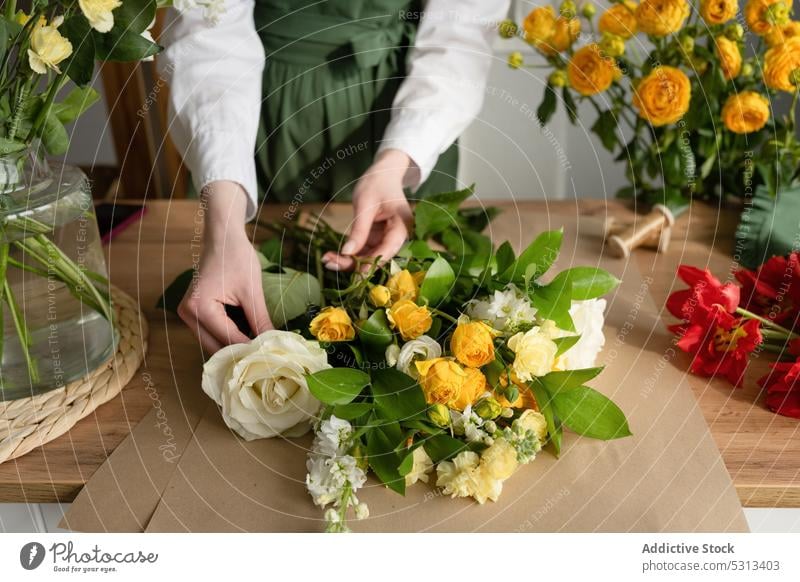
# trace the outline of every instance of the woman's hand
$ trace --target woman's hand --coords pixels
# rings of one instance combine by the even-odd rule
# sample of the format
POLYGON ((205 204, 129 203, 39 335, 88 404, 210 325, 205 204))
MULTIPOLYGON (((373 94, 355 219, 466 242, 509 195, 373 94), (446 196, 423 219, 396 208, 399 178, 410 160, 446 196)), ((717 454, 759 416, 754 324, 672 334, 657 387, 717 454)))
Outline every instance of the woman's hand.
POLYGON ((272 328, 262 289, 261 268, 256 252, 244 229, 247 200, 245 191, 237 183, 220 181, 212 183, 204 189, 201 203, 206 205, 205 212, 204 244, 199 267, 190 287, 178 308, 178 313, 199 339, 203 349, 212 354, 228 344, 250 341, 247 337, 226 314, 225 305, 242 306, 252 331, 257 334, 272 328))
POLYGON ((412 163, 408 155, 401 151, 392 149, 383 151, 360 179, 353 192, 354 221, 347 241, 338 254, 330 252, 323 256, 323 261, 329 270, 345 270, 353 268, 355 264, 353 256, 381 257, 381 262, 386 262, 395 255, 407 239, 413 222, 412 212, 403 190, 404 182, 412 163))

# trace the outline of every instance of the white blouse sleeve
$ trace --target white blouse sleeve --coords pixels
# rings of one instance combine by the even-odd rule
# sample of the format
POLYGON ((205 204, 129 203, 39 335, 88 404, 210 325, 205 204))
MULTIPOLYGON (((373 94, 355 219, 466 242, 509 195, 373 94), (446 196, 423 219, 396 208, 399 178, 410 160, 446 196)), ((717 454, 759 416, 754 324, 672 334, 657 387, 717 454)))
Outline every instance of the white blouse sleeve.
POLYGON ((179 12, 171 8, 161 40, 167 49, 157 58, 159 71, 170 87, 169 131, 191 174, 198 192, 211 181, 227 180, 239 183, 248 194, 247 220, 255 215, 257 207, 257 188, 254 156, 260 112, 262 75, 265 59, 262 43, 256 32, 253 16, 254 0, 227 0, 225 11, 216 25, 207 23, 200 8, 179 12))
POLYGON ((427 0, 407 65, 407 77, 402 83, 394 100, 391 119, 385 131, 379 150, 392 148, 401 150, 408 154, 419 169, 415 176, 409 176, 407 185, 416 187, 427 179, 439 156, 455 141, 478 114, 482 106, 487 78, 492 59, 492 43, 497 34, 497 23, 507 17, 510 0, 427 0))

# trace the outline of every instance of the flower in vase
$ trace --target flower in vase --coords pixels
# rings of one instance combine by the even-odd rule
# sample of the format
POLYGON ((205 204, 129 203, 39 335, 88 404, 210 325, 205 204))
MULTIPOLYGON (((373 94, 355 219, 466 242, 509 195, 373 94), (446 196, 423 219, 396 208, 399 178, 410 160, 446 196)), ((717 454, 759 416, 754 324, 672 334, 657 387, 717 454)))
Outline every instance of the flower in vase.
POLYGON ((29 67, 38 74, 46 74, 49 68, 60 74, 58 65, 72 54, 73 48, 71 42, 59 33, 57 28, 62 23, 59 18, 50 24, 42 26, 35 26, 31 34, 30 45, 28 52, 29 67))
POLYGON ((737 387, 741 385, 749 356, 762 341, 759 321, 752 319, 744 320, 727 313, 721 305, 714 305, 705 321, 690 323, 676 344, 682 350, 694 356, 690 369, 693 373, 703 376, 723 376, 737 387))
POLYGON ((79 5, 84 15, 92 28, 101 33, 109 32, 114 27, 114 21, 113 10, 122 6, 122 2, 118 0, 79 0, 79 5))
POLYGON ((721 114, 723 122, 728 130, 738 134, 746 134, 760 130, 765 126, 770 116, 770 106, 767 98, 758 93, 751 91, 744 91, 740 93, 732 94, 725 102, 721 114))
POLYGON ((633 105, 638 111, 640 116, 656 127, 674 123, 678 121, 688 111, 691 94, 691 84, 689 78, 680 69, 669 66, 658 66, 638 83, 634 91, 633 100, 633 105))
POLYGON ((570 86, 579 93, 586 96, 593 95, 606 90, 618 76, 619 70, 614 60, 605 55, 598 44, 594 43, 583 47, 576 51, 569 63, 567 71, 570 86))
POLYGON ((738 76, 741 71, 742 65, 742 56, 738 43, 729 39, 724 36, 720 36, 715 39, 715 49, 723 75, 726 80, 732 79, 738 76))
POLYGON ((765 53, 763 74, 766 85, 771 88, 793 93, 797 89, 798 79, 798 70, 800 70, 800 37, 793 37, 788 39, 783 43, 772 47, 765 53))
POLYGON ((717 25, 726 23, 735 17, 738 9, 738 0, 701 0, 700 9, 700 13, 704 21, 710 25, 717 25))
POLYGON ((628 0, 624 2, 613 5, 601 15, 598 21, 598 28, 601 33, 609 33, 624 39, 628 39, 635 35, 637 31, 636 11, 637 3, 628 0))
POLYGON ((793 362, 779 362, 771 365, 771 371, 758 380, 758 384, 766 390, 765 404, 772 411, 778 414, 794 418, 800 418, 800 361, 793 362))
POLYGON ((742 269, 736 272, 735 276, 742 286, 741 296, 743 306, 748 310, 780 324, 788 323, 791 328, 800 313, 800 254, 794 252, 787 257, 777 256, 771 258, 756 271, 742 269))
POLYGON ((639 30, 651 36, 662 37, 679 31, 682 27, 690 12, 690 6, 686 0, 643 0, 636 9, 636 18, 639 30))
POLYGON ((677 276, 691 288, 677 291, 668 296, 666 307, 673 316, 686 321, 693 321, 705 319, 706 315, 717 305, 721 306, 727 313, 733 313, 739 305, 740 295, 739 287, 731 283, 722 284, 708 269, 703 270, 687 265, 681 265, 678 269, 677 276))
POLYGON ((352 320, 346 310, 340 307, 325 307, 310 323, 309 330, 314 337, 321 341, 332 342, 350 341, 354 339, 355 335, 355 330, 352 324, 352 320))

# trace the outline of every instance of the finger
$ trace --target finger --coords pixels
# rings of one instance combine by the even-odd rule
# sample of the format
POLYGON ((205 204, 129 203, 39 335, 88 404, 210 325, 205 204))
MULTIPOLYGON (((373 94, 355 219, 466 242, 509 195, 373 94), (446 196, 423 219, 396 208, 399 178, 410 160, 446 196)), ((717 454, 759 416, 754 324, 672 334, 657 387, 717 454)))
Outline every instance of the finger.
POLYGON ((327 269, 335 271, 345 271, 353 268, 355 261, 352 257, 335 254, 332 254, 324 264, 327 269))
POLYGON ((369 236, 379 205, 372 203, 359 203, 360 198, 358 198, 355 207, 355 214, 353 226, 349 235, 348 240, 343 246, 341 250, 341 255, 353 255, 358 253, 365 245, 369 236))
POLYGON ((199 310, 199 323, 219 342, 224 346, 236 343, 241 343, 248 342, 249 338, 241 332, 232 320, 227 316, 223 303, 213 302, 213 304, 203 309, 199 310))
POLYGON ((374 247, 370 252, 370 256, 375 257, 381 256, 380 263, 382 264, 393 258, 405 242, 408 235, 408 231, 404 223, 400 219, 395 219, 388 224, 382 242, 374 247))
POLYGON ((219 341, 217 341, 198 321, 198 325, 193 330, 197 336, 204 354, 209 356, 212 355, 224 347, 219 341))
POLYGON ((253 289, 251 293, 246 297, 240 298, 241 304, 244 309, 246 318, 251 328, 256 335, 260 335, 263 332, 274 328, 270 318, 263 293, 260 289, 253 289))

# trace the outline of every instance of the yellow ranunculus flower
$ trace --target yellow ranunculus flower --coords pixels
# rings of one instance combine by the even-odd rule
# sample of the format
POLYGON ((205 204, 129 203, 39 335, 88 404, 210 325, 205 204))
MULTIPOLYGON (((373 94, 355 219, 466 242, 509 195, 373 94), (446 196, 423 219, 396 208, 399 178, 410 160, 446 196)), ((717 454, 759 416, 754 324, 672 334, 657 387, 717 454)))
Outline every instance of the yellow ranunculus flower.
POLYGON ((114 23, 113 10, 122 6, 122 2, 118 0, 79 0, 79 5, 81 10, 91 26, 93 28, 99 32, 104 33, 109 32, 113 27, 114 23))
POLYGON ((518 467, 517 454, 515 448, 504 438, 497 438, 494 443, 481 453, 481 469, 486 471, 489 477, 502 481, 511 477, 518 467))
POLYGON ((757 131, 764 127, 770 116, 769 101, 761 94, 751 91, 746 91, 731 95, 726 101, 722 110, 722 119, 727 129, 738 134, 744 134, 757 131))
POLYGON ((73 49, 70 41, 61 35, 57 28, 60 22, 47 25, 34 27, 30 39, 30 47, 28 51, 29 67, 38 74, 45 74, 49 68, 61 74, 58 65, 72 54, 73 49))
POLYGON ((636 18, 639 30, 651 36, 662 37, 679 31, 682 27, 690 12, 690 7, 687 0, 643 0, 636 9, 636 18))
POLYGON ((598 21, 598 28, 601 33, 610 33, 625 39, 631 38, 637 32, 636 7, 636 3, 629 0, 623 3, 613 5, 601 15, 598 21))
POLYGON ((738 0, 701 0, 700 13, 705 22, 710 25, 724 24, 735 17, 738 9, 738 0))
POLYGON ((683 72, 676 68, 667 66, 661 66, 656 68, 637 85, 633 98, 633 105, 638 111, 640 116, 655 126, 661 126, 674 123, 680 119, 688 110, 691 94, 691 85, 689 79, 683 72))
POLYGON ((418 279, 406 269, 403 270, 390 277, 386 284, 391 294, 391 301, 395 302, 405 299, 413 301, 417 300, 419 293, 419 288, 418 279))
POLYGON ((377 307, 382 307, 388 304, 391 299, 391 292, 386 286, 380 285, 376 285, 370 290, 369 297, 372 304, 377 307))
POLYGON ((618 69, 614 60, 602 54, 601 48, 596 44, 590 44, 579 49, 573 56, 568 65, 567 74, 570 86, 583 95, 591 95, 599 93, 607 89, 616 78, 618 69))
POLYGON ((617 57, 622 56, 625 52, 625 44, 624 39, 611 33, 603 33, 600 44, 601 49, 604 54, 609 57, 617 57))
POLYGON ((528 14, 523 23, 523 28, 525 32, 525 40, 535 46, 546 41, 554 34, 556 18, 553 7, 548 5, 540 7, 534 9, 528 14))
POLYGON ((767 86, 774 89, 793 92, 797 89, 793 81, 794 71, 800 69, 800 37, 788 38, 785 42, 768 49, 764 58, 764 79, 767 86))
POLYGON ((542 42, 536 45, 540 52, 548 56, 554 55, 569 49, 575 41, 580 33, 580 21, 576 18, 567 18, 561 15, 555 22, 553 34, 542 42))
POLYGON ((800 37, 800 22, 796 21, 792 21, 782 27, 775 26, 769 30, 764 37, 766 44, 771 47, 784 42, 790 38, 796 37, 800 37))
POLYGON ((542 327, 534 327, 525 332, 520 332, 510 338, 507 345, 515 354, 515 358, 512 364, 512 370, 521 381, 526 382, 531 381, 533 377, 543 376, 551 372, 556 356, 557 346, 543 325, 542 327))
POLYGON ((725 79, 730 80, 738 76, 741 70, 742 64, 742 55, 738 44, 724 36, 720 36, 715 39, 716 53, 719 59, 721 68, 725 79))
POLYGON ((455 402, 461 398, 462 389, 467 378, 467 372, 457 363, 449 358, 436 358, 434 359, 414 362, 419 374, 418 380, 428 404, 440 404, 455 408, 455 402))
POLYGON ((788 20, 788 7, 783 0, 748 0, 744 10, 745 21, 753 33, 762 36, 766 34, 775 26, 784 26, 788 20), (785 19, 775 16, 776 13, 785 13, 786 17, 785 19), (778 3, 782 6, 777 7, 778 3))
POLYGON ((416 305, 413 301, 406 299, 402 299, 393 304, 387 313, 388 318, 393 328, 398 330, 403 340, 412 340, 422 335, 428 331, 432 324, 432 318, 429 310, 425 307, 416 305))
POLYGON ((355 338, 355 331, 351 319, 346 310, 340 307, 325 307, 317 316, 313 318, 310 324, 309 329, 312 335, 320 341, 329 342, 349 341, 355 338))
POLYGON ((459 397, 454 400, 452 404, 455 409, 462 410, 468 405, 474 404, 488 389, 487 381, 484 375, 479 369, 473 368, 465 368, 466 375, 464 379, 459 397))
POLYGON ((479 368, 494 360, 494 336, 491 329, 485 324, 481 322, 469 322, 458 325, 451 338, 450 348, 453 354, 459 362, 470 367, 479 368))

